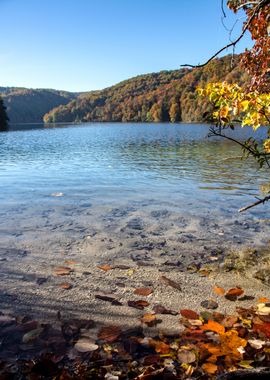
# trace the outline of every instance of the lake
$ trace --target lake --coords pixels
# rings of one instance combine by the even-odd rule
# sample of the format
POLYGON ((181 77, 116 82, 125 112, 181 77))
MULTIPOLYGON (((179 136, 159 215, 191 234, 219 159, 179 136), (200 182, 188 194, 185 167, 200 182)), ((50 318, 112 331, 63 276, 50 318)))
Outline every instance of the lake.
MULTIPOLYGON (((29 249, 53 249, 57 252, 69 248, 78 241, 94 234, 107 231, 108 238, 122 230, 130 223, 138 233, 154 225, 166 235, 165 223, 174 225, 178 232, 193 234, 194 238, 216 238, 240 244, 261 243, 267 241, 264 221, 268 205, 260 206, 240 215, 237 210, 241 207, 252 202, 268 184, 263 170, 258 170, 257 164, 251 160, 240 160, 241 151, 238 146, 228 141, 207 138, 209 126, 198 124, 150 124, 90 123, 82 125, 64 125, 52 127, 40 126, 12 126, 12 131, 0 133, 0 176, 1 180, 0 203, 0 231, 2 248, 13 247, 29 249)), ((252 130, 239 128, 232 134, 243 139, 248 138, 252 130)))

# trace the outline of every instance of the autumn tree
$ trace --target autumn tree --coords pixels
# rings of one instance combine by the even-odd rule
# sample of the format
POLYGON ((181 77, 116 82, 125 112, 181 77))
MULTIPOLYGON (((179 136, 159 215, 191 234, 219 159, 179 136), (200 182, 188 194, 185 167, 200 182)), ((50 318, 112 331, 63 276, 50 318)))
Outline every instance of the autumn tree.
POLYGON ((4 104, 3 100, 0 96, 0 131, 5 131, 7 129, 8 125, 8 123, 9 119, 6 112, 6 108, 4 104))
MULTIPOLYGON (((234 125, 239 123, 243 126, 251 126, 255 130, 260 127, 266 127, 269 138, 270 136, 270 0, 256 0, 252 1, 244 0, 230 0, 226 3, 230 9, 237 14, 242 9, 245 14, 245 19, 243 25, 242 32, 237 39, 221 49, 206 62, 202 66, 206 65, 216 57, 221 52, 230 47, 235 47, 238 42, 242 39, 246 32, 250 32, 252 39, 254 43, 252 48, 244 52, 241 56, 241 65, 248 73, 250 78, 243 87, 225 82, 219 83, 210 83, 203 88, 197 89, 200 95, 208 97, 213 107, 212 118, 215 124, 210 130, 210 136, 218 136, 226 138, 233 141, 241 146, 245 157, 251 156, 255 158, 261 167, 265 166, 270 169, 270 138, 266 139, 261 143, 252 137, 244 142, 239 141, 231 137, 226 134, 226 128, 234 129, 234 125)), ((239 211, 243 211, 266 201, 270 200, 270 194, 246 207, 241 208, 239 211)))

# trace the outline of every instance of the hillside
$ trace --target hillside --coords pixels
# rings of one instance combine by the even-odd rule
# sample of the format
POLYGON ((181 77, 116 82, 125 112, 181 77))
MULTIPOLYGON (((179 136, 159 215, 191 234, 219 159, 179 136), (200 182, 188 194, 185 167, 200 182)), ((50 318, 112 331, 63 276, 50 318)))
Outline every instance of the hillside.
POLYGON ((203 120, 203 115, 208 109, 207 101, 197 97, 195 89, 199 85, 203 85, 209 82, 220 81, 236 82, 243 85, 247 79, 246 75, 239 66, 239 57, 235 57, 235 66, 232 70, 231 63, 231 55, 215 60, 210 64, 202 68, 190 69, 183 69, 171 71, 165 71, 139 76, 122 82, 116 85, 100 91, 95 91, 82 94, 65 105, 61 105, 53 109, 44 116, 44 122, 48 123, 55 122, 85 122, 89 121, 148 122, 171 121, 198 122, 203 120))
POLYGON ((0 94, 2 97, 7 108, 7 112, 11 123, 36 123, 43 122, 43 116, 52 109, 60 105, 64 105, 68 103, 77 96, 76 94, 67 92, 48 89, 32 89, 9 87, 0 87, 0 94))

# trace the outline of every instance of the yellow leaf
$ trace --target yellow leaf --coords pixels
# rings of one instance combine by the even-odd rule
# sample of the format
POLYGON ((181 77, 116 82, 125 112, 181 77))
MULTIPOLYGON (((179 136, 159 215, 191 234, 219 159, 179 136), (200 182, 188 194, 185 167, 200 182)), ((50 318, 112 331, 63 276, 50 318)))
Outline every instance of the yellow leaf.
POLYGON ((213 331, 219 334, 224 334, 225 332, 225 327, 217 322, 210 320, 209 320, 207 324, 206 324, 201 327, 202 330, 206 330, 213 331))

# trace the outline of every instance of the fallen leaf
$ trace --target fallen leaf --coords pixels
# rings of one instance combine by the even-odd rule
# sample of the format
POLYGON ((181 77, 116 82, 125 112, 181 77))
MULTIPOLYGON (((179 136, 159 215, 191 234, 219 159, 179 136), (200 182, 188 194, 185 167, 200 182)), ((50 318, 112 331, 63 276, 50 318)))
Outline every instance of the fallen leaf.
POLYGON ((216 301, 209 299, 211 300, 205 300, 201 302, 201 306, 207 309, 213 309, 211 310, 218 308, 218 303, 216 301))
POLYGON ((188 319, 192 319, 195 320, 199 319, 199 315, 195 312, 191 310, 187 309, 182 309, 181 311, 180 309, 180 314, 184 317, 188 319))
POLYGON ((106 295, 101 294, 97 294, 96 293, 95 298, 98 299, 109 302, 114 305, 118 306, 122 306, 122 303, 119 301, 114 297, 106 295))
POLYGON ((210 363, 205 363, 202 365, 202 369, 206 372, 211 375, 216 373, 218 369, 218 366, 216 364, 210 363))
POLYGON ((223 296, 225 293, 225 289, 221 287, 215 286, 214 286, 213 290, 215 294, 220 295, 218 296, 223 296))
POLYGON ((149 306, 149 303, 147 301, 143 300, 138 300, 136 301, 128 301, 128 306, 133 307, 137 309, 143 310, 145 307, 149 306))
POLYGON ((85 338, 82 338, 78 340, 74 347, 75 347, 76 350, 83 353, 86 352, 91 352, 97 350, 99 347, 93 340, 85 338))
POLYGON ((258 303, 257 306, 257 314, 260 315, 269 315, 270 313, 270 308, 268 305, 267 307, 265 303, 258 303))
POLYGON ((225 298, 229 300, 234 301, 238 298, 237 297, 241 296, 244 292, 244 290, 242 288, 238 287, 234 288, 233 288, 227 291, 226 295, 225 293, 225 298))
POLYGON ((240 366, 242 368, 248 369, 252 369, 255 367, 251 366, 252 365, 250 364, 254 362, 251 360, 242 360, 244 361, 240 361, 238 364, 238 366, 240 366))
POLYGON ((134 290, 134 294, 143 296, 147 296, 153 293, 153 290, 150 288, 138 288, 134 290))
POLYGON ((163 342, 159 341, 152 341, 155 343, 151 343, 152 347, 154 347, 155 351, 160 354, 164 355, 169 353, 170 351, 170 346, 167 344, 163 342))
POLYGON ((252 347, 256 349, 260 349, 264 346, 266 342, 262 340, 256 339, 249 339, 248 342, 250 345, 252 347))
POLYGON ((174 281, 170 279, 165 276, 161 276, 160 279, 160 281, 167 285, 172 287, 176 289, 181 291, 181 288, 180 284, 179 284, 174 281))
POLYGON ((43 331, 43 328, 39 328, 32 330, 23 335, 22 342, 24 343, 28 343, 33 341, 37 339, 43 331))
POLYGON ((155 314, 147 313, 146 314, 145 313, 141 319, 142 322, 146 324, 151 324, 155 322, 156 322, 156 318, 155 314))
POLYGON ((77 261, 71 260, 65 260, 65 264, 70 265, 74 265, 79 264, 77 261))
POLYGON ((260 332, 264 334, 267 338, 270 338, 270 323, 265 323, 261 324, 254 324, 253 327, 253 331, 256 332, 260 332))
POLYGON ((161 305, 157 305, 153 307, 153 311, 157 314, 165 314, 174 315, 178 315, 178 312, 168 309, 161 305))
POLYGON ((73 270, 71 268, 63 266, 58 266, 60 267, 56 267, 53 272, 55 274, 53 275, 62 276, 69 275, 73 270))
POLYGON ((119 337, 122 331, 121 330, 118 326, 114 326, 113 325, 109 326, 105 326, 101 328, 98 334, 98 339, 99 339, 108 343, 112 343, 116 341, 119 337))
POLYGON ((205 324, 202 326, 201 327, 202 330, 206 330, 213 331, 219 334, 224 334, 225 332, 225 327, 217 322, 210 320, 209 320, 207 324, 205 324))
POLYGON ((269 302, 269 299, 266 297, 262 297, 258 299, 257 303, 265 303, 269 302))
POLYGON ((102 265, 99 265, 98 268, 106 272, 112 269, 113 269, 110 265, 106 264, 102 265))
POLYGON ((72 288, 72 284, 71 284, 67 282, 63 282, 65 283, 61 283, 59 286, 63 289, 67 290, 72 288))
POLYGON ((192 351, 184 349, 180 349, 177 354, 178 359, 180 363, 188 363, 188 364, 192 363, 196 361, 196 354, 192 351))

